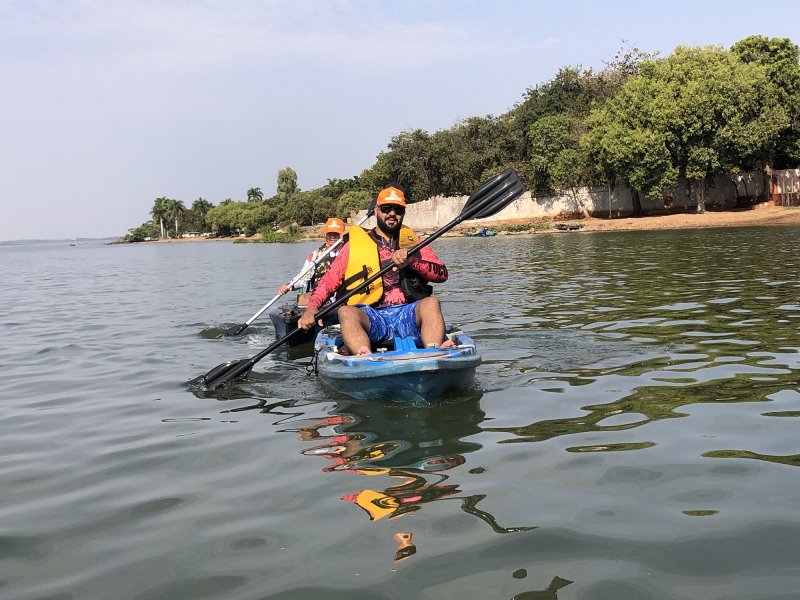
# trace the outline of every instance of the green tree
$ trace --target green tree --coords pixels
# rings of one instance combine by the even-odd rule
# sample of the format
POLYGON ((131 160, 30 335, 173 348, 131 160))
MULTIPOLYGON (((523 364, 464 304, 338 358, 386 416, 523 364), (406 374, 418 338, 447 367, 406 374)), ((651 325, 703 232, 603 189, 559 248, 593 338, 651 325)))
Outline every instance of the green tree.
POLYGON ((649 195, 660 195, 683 178, 688 181, 699 212, 704 212, 706 184, 714 176, 734 168, 745 158, 772 144, 786 121, 785 110, 777 104, 763 67, 743 63, 731 53, 717 47, 692 48, 680 47, 669 57, 643 64, 639 75, 628 80, 616 95, 593 113, 588 120, 587 149, 602 171, 627 183, 631 188, 649 195))
POLYGON ((254 202, 258 201, 259 202, 263 201, 263 194, 259 186, 254 188, 249 188, 247 191, 247 202, 254 202))
POLYGON ((159 228, 151 221, 147 221, 138 227, 130 230, 125 239, 129 242, 142 242, 149 238, 154 238, 159 236, 159 228))
POLYGON ((297 173, 289 166, 278 171, 277 178, 277 197, 280 202, 284 203, 289 200, 289 198, 299 190, 297 183, 297 173))
POLYGON ((313 225, 323 221, 335 214, 335 201, 331 198, 325 195, 319 190, 309 190, 295 193, 286 204, 281 216, 281 220, 286 223, 296 222, 300 225, 313 225))
POLYGON ((180 234, 179 222, 186 209, 186 208, 183 202, 179 200, 167 199, 168 214, 170 219, 174 221, 175 227, 175 236, 179 238, 180 234))
POLYGON ((366 191, 347 191, 340 196, 336 202, 334 215, 341 218, 345 221, 356 213, 362 210, 366 210, 370 205, 373 195, 366 191))
POLYGON ((411 202, 426 199, 434 195, 435 185, 431 152, 430 134, 420 129, 401 132, 392 138, 388 146, 385 161, 386 173, 389 178, 381 182, 375 192, 389 184, 395 184, 404 190, 407 201, 411 202))
POLYGON ((184 228, 188 231, 199 231, 201 232, 208 231, 208 227, 206 223, 205 216, 209 210, 213 207, 212 203, 202 198, 199 198, 194 201, 189 209, 183 214, 183 222, 184 228))
POLYGON ((794 168, 800 159, 800 51, 797 45, 787 38, 769 38, 759 35, 754 35, 737 42, 731 47, 731 51, 744 63, 753 63, 763 66, 779 104, 787 110, 786 126, 781 133, 774 147, 767 149, 764 156, 759 157, 758 163, 777 168, 794 168))
POLYGON ((164 220, 170 218, 170 201, 165 197, 160 197, 155 199, 153 206, 150 213, 155 224, 157 222, 160 226, 160 237, 164 239, 165 235, 164 220))

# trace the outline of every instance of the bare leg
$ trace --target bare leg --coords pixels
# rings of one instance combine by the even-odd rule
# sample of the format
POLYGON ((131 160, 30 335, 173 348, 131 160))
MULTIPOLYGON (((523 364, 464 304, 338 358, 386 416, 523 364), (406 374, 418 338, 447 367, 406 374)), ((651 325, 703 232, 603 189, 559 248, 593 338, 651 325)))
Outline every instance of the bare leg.
POLYGON ((365 312, 354 306, 347 305, 339 308, 338 315, 343 341, 347 349, 351 355, 371 354, 371 348, 368 334, 370 326, 369 319, 365 312))
POLYGON ((445 341, 445 324, 439 300, 433 296, 429 296, 419 301, 415 308, 417 325, 419 326, 421 338, 424 346, 434 343, 437 347, 442 345, 445 341))

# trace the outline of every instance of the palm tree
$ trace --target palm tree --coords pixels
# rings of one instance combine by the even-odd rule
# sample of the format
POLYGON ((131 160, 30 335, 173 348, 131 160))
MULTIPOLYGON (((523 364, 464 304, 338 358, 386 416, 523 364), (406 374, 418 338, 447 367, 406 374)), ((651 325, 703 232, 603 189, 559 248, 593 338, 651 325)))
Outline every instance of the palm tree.
POLYGON ((171 219, 174 219, 175 227, 175 233, 178 238, 180 234, 179 229, 179 219, 186 210, 186 208, 183 201, 179 200, 168 199, 168 213, 171 219))
POLYGON ((200 197, 192 203, 191 210, 200 216, 204 216, 213 207, 212 203, 200 197))
POLYGON ((165 197, 160 197, 155 199, 151 212, 154 224, 158 223, 160 226, 161 238, 165 238, 164 220, 170 216, 169 204, 170 200, 165 197))
POLYGON ((212 203, 200 197, 192 203, 191 210, 193 223, 203 231, 207 231, 207 226, 205 222, 205 217, 209 210, 214 207, 212 203))
POLYGON ((254 188, 247 189, 247 202, 259 201, 263 201, 263 194, 259 186, 254 188))

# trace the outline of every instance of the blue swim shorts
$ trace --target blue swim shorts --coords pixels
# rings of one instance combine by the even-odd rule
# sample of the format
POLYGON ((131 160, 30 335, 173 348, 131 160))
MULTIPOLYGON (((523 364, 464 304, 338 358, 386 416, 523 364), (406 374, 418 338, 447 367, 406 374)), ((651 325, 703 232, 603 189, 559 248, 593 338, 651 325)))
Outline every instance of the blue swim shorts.
POLYGON ((420 330, 417 324, 415 309, 418 301, 408 304, 403 304, 376 309, 365 305, 358 304, 357 306, 366 313, 370 321, 369 338, 371 342, 380 342, 388 340, 392 340, 396 337, 412 337, 418 346, 422 345, 420 330))

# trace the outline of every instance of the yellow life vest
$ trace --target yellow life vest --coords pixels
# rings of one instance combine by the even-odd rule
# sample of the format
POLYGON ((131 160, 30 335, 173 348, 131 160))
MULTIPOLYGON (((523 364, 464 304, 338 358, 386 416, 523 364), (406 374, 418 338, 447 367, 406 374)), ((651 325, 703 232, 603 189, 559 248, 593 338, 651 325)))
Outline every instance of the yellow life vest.
MULTIPOLYGON (((381 269, 377 244, 363 228, 354 225, 349 228, 349 259, 345 273, 342 293, 346 293, 356 288, 364 281, 381 269)), ((378 303, 383 295, 382 278, 378 278, 365 289, 349 298, 347 304, 358 304, 373 305, 378 303)), ((399 248, 408 249, 418 244, 418 238, 411 229, 402 225, 399 234, 399 248)))

